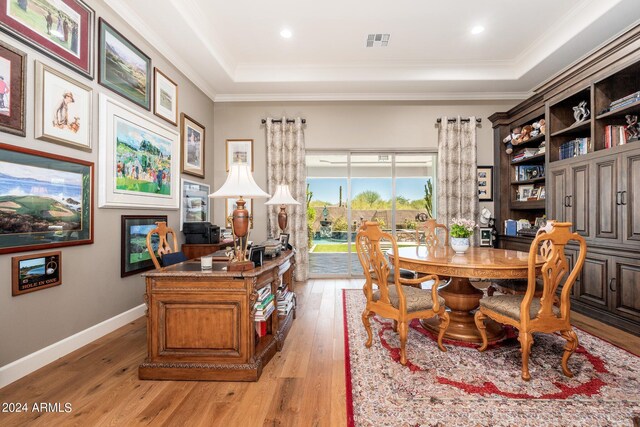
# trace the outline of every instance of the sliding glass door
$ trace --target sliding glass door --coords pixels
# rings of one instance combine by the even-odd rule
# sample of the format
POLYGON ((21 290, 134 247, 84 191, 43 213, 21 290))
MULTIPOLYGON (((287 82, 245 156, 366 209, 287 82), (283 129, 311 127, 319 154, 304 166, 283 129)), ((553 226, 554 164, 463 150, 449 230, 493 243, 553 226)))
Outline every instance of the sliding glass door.
POLYGON ((343 277, 362 276, 362 271, 353 242, 357 229, 363 221, 375 220, 381 224, 382 228, 394 235, 401 245, 414 245, 416 221, 435 208, 433 195, 435 191, 435 153, 353 152, 334 153, 307 152, 307 196, 308 230, 310 238, 310 277, 343 277))

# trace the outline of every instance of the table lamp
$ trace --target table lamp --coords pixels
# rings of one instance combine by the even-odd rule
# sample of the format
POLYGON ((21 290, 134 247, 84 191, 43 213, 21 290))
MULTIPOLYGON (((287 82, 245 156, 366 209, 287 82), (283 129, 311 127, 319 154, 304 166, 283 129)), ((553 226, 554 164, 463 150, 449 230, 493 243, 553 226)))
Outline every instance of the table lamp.
POLYGON ((277 187, 274 196, 264 204, 269 205, 280 205, 280 211, 278 214, 278 225, 281 230, 281 233, 284 233, 287 225, 288 220, 288 216, 286 212, 286 205, 300 205, 300 203, 293 198, 290 192, 288 185, 284 184, 285 185, 277 185, 277 187))
POLYGON ((246 258, 246 250, 248 238, 250 217, 248 210, 245 207, 245 198, 252 199, 250 198, 270 197, 270 195, 262 190, 253 179, 250 168, 247 164, 232 164, 225 183, 216 191, 208 196, 211 198, 239 198, 236 202, 236 208, 233 212, 231 217, 232 231, 234 235, 234 254, 228 265, 228 271, 240 271, 253 268, 253 263, 246 258))

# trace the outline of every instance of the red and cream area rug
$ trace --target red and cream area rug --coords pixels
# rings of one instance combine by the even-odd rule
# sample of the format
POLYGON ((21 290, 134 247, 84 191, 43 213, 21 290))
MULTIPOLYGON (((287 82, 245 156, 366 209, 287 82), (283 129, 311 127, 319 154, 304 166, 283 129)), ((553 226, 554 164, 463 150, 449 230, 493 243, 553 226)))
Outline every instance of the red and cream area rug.
POLYGON ((403 367, 400 363, 398 335, 392 330, 392 322, 376 316, 371 320, 374 336, 373 346, 368 349, 364 346, 366 335, 361 319, 365 300, 361 291, 345 290, 343 294, 345 325, 345 353, 348 421, 351 426, 634 426, 634 419, 640 417, 640 358, 578 329, 580 346, 568 362, 575 378, 567 378, 561 373, 560 362, 565 341, 559 336, 535 333, 530 362, 531 382, 521 380, 521 358, 516 333, 512 331, 505 340, 491 346, 483 353, 478 352, 475 345, 464 345, 445 341, 446 354, 439 350, 432 334, 424 330, 416 320, 411 326, 407 343, 408 364, 403 367))

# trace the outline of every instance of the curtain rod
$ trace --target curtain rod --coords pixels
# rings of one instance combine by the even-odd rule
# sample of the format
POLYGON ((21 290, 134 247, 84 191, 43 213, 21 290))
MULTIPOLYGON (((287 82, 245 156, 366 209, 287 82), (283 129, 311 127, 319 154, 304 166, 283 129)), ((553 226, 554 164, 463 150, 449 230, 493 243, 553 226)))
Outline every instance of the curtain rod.
MULTIPOLYGON (((283 121, 280 119, 275 119, 271 121, 275 123, 280 123, 283 121)), ((293 123, 296 121, 293 119, 287 119, 286 122, 289 123, 293 123)), ((304 124, 306 124, 306 119, 301 119, 301 123, 304 124)), ((266 119, 262 119, 261 122, 262 124, 266 124, 266 119)))
MULTIPOLYGON (((470 118, 463 118, 462 117, 461 122, 466 122, 470 121, 470 118)), ((451 118, 446 121, 450 122, 454 122, 458 120, 454 118, 453 118, 451 118)), ((476 118, 476 123, 481 123, 482 118, 476 118)), ((437 123, 441 123, 442 118, 438 118, 436 121, 437 123)))

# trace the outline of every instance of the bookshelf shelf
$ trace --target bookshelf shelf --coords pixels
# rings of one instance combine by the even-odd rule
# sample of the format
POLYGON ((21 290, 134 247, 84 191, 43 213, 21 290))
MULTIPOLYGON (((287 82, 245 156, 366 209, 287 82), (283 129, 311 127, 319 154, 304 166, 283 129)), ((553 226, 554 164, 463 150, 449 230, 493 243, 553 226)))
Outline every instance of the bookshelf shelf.
POLYGON ((540 200, 524 201, 515 201, 511 203, 511 209, 516 210, 525 210, 534 209, 545 210, 545 199, 540 200))
POLYGON ((558 131, 552 133, 551 135, 552 137, 561 136, 579 135, 590 129, 591 123, 589 119, 584 121, 580 122, 558 131))
POLYGON ((545 178, 544 176, 542 177, 525 180, 517 181, 513 181, 512 180, 511 185, 523 185, 528 184, 543 183, 545 182, 545 178))
POLYGON ((545 155, 545 153, 541 153, 532 156, 521 159, 516 161, 512 161, 511 164, 512 165, 535 164, 537 164, 544 163, 545 155))
POLYGON ((596 116, 596 119, 601 120, 601 119, 621 117, 631 113, 636 113, 636 114, 640 112, 640 100, 635 102, 624 107, 619 108, 596 116))
POLYGON ((516 145, 514 144, 513 146, 515 151, 516 149, 523 148, 538 147, 545 139, 546 135, 545 134, 541 134, 524 142, 516 145))

